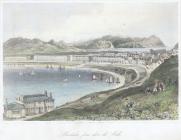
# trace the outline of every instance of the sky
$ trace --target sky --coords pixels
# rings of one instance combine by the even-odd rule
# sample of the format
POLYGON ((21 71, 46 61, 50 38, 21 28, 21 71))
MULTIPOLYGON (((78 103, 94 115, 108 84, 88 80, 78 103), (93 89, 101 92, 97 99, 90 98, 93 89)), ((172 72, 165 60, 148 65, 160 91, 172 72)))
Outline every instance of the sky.
POLYGON ((147 37, 153 35, 157 36, 168 46, 173 46, 178 40, 178 11, 177 3, 27 3, 6 3, 3 7, 3 40, 5 41, 11 38, 15 37, 34 38, 38 38, 45 41, 49 41, 51 39, 58 41, 62 40, 66 42, 70 42, 81 41, 95 38, 100 37, 106 35, 116 35, 126 37, 147 37))

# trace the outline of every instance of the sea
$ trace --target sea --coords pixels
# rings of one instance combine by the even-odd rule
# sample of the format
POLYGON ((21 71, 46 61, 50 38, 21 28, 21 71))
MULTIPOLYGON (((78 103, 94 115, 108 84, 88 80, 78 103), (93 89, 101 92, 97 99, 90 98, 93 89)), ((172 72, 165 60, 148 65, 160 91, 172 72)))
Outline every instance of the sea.
POLYGON ((4 68, 3 75, 3 87, 4 102, 6 98, 8 102, 14 102, 17 96, 22 95, 39 94, 43 94, 45 90, 47 90, 49 94, 51 92, 55 101, 55 106, 59 106, 71 101, 75 100, 85 95, 96 92, 110 89, 115 88, 116 85, 113 83, 107 83, 106 80, 106 76, 109 76, 104 74, 102 79, 93 80, 92 77, 93 74, 99 75, 101 73, 91 70, 87 69, 80 70, 82 69, 69 69, 47 68, 20 68, 16 69, 4 68))

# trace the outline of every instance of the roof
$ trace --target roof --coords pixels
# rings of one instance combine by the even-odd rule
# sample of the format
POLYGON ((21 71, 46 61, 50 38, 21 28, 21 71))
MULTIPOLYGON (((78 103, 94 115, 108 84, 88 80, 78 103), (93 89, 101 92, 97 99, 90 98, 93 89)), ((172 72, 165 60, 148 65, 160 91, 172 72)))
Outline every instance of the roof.
POLYGON ((12 102, 12 103, 7 104, 9 105, 4 105, 5 110, 21 110, 25 108, 26 107, 22 104, 16 102, 12 102))
POLYGON ((23 95, 23 102, 26 103, 38 102, 47 101, 47 100, 50 101, 54 101, 54 99, 53 98, 48 96, 44 94, 35 94, 33 95, 23 95))

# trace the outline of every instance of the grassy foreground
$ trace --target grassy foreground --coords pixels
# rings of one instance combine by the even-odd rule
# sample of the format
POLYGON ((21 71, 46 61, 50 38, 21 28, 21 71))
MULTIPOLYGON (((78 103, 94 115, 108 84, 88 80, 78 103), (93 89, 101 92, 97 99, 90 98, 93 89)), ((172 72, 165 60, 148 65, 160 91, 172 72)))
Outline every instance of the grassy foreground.
POLYGON ((167 60, 156 69, 152 73, 147 81, 141 86, 127 89, 116 93, 101 103, 96 105, 88 106, 82 109, 70 108, 64 108, 52 111, 42 116, 34 118, 30 120, 39 120, 43 121, 56 120, 151 120, 174 119, 178 119, 178 56, 173 56, 167 60), (145 91, 146 88, 154 85, 155 80, 163 81, 166 87, 164 91, 150 94, 146 94, 145 91))

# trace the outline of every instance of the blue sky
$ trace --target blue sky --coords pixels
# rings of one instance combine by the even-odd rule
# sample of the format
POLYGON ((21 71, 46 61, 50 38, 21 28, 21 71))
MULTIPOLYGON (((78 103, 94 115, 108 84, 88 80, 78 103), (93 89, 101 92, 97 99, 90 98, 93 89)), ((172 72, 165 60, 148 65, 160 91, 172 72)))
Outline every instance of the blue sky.
POLYGON ((114 35, 136 37, 147 37, 154 34, 161 38, 167 46, 173 46, 177 41, 178 31, 178 27, 177 3, 110 3, 42 3, 27 3, 7 4, 9 3, 3 5, 3 35, 4 41, 10 38, 14 37, 37 38, 47 41, 53 39, 58 41, 63 40, 67 42, 71 42, 91 39, 105 35, 114 35))

